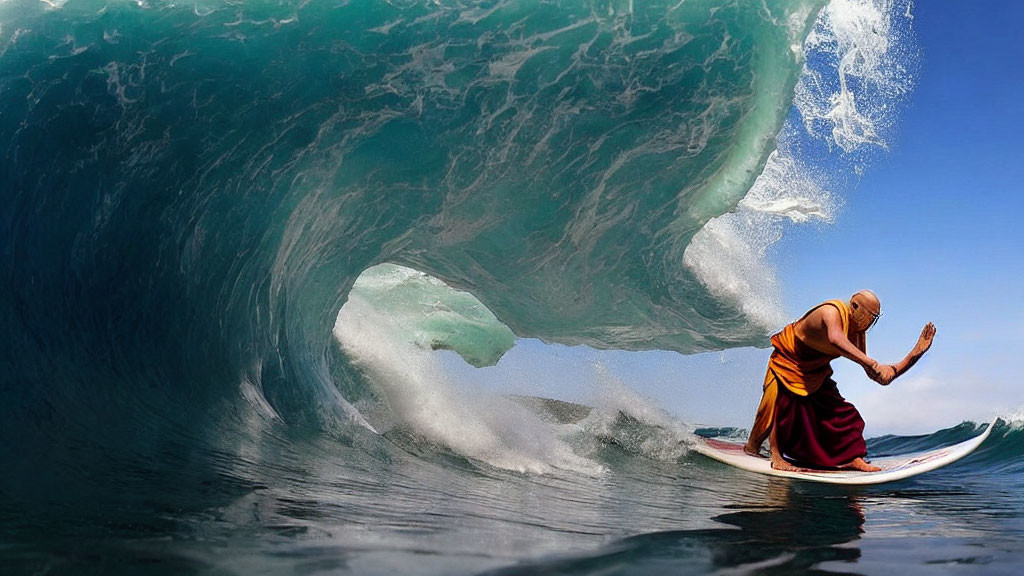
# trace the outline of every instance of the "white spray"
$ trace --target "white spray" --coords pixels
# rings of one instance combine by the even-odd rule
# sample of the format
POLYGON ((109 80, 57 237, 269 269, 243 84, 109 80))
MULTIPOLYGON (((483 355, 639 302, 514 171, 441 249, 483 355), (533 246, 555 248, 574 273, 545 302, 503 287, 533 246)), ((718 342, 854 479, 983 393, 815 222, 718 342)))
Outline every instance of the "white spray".
POLYGON ((462 455, 501 468, 521 472, 546 473, 559 468, 593 475, 602 471, 600 466, 575 454, 560 436, 556 426, 543 420, 508 398, 491 395, 485 397, 460 394, 449 380, 435 353, 403 338, 403 330, 357 295, 353 294, 339 313, 333 334, 356 364, 364 371, 387 400, 393 417, 402 425, 431 442, 444 446, 462 455))
MULTIPOLYGON (((894 121, 895 104, 908 93, 912 85, 913 43, 908 34, 911 6, 899 11, 892 0, 833 0, 821 13, 804 46, 806 66, 796 88, 795 103, 801 123, 788 123, 777 140, 778 149, 770 156, 760 176, 735 211, 713 219, 695 235, 684 254, 684 263, 713 295, 739 308, 750 320, 770 332, 786 322, 778 280, 767 258, 770 247, 782 237, 786 223, 831 222, 840 203, 806 161, 798 160, 801 138, 819 139, 848 156, 865 148, 886 148, 885 137, 894 121)), ((862 162, 856 158, 855 173, 863 171, 862 162)))

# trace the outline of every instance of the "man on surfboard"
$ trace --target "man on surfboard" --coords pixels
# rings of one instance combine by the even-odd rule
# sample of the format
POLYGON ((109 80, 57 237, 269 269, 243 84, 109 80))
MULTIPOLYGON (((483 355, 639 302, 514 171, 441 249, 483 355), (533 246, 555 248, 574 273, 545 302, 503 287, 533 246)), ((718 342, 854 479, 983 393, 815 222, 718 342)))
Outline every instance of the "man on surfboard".
POLYGON ((769 437, 772 468, 784 470, 799 470, 803 467, 816 468, 841 468, 869 471, 880 470, 863 460, 867 453, 863 436, 864 422, 856 408, 842 397, 832 379, 831 360, 843 356, 862 366, 869 377, 884 387, 913 366, 930 347, 936 331, 933 323, 926 324, 912 351, 896 365, 883 365, 866 355, 866 333, 881 315, 880 301, 872 291, 864 290, 853 295, 849 301, 832 300, 822 303, 772 337, 773 351, 768 364, 761 401, 744 451, 755 456, 765 439, 769 437))

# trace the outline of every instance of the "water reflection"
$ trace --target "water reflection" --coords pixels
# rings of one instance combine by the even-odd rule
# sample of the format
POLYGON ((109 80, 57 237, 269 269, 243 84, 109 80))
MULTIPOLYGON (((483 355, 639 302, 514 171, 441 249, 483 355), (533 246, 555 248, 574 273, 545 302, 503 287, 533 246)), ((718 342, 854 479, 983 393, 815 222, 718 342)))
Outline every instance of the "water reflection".
MULTIPOLYGON (((787 573, 807 570, 824 562, 857 562, 861 551, 855 543, 864 531, 865 515, 857 496, 772 479, 766 490, 753 495, 750 501, 729 506, 736 510, 715 516, 714 521, 727 527, 719 528, 653 532, 623 539, 602 548, 599 553, 583 557, 563 558, 515 566, 485 573, 491 576, 521 574, 647 574, 668 571, 679 574, 772 572, 787 573)), ((816 573, 830 573, 819 568, 816 573)))

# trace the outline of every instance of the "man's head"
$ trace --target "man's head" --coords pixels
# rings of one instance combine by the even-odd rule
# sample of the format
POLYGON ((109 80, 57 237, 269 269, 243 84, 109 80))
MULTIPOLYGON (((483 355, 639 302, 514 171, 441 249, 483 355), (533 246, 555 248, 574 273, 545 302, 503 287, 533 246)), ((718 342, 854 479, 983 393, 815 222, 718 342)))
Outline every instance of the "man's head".
POLYGON ((851 314, 850 321, 853 331, 858 332, 866 332, 878 319, 881 315, 881 306, 878 298, 871 290, 863 290, 856 293, 851 297, 850 302, 851 314))

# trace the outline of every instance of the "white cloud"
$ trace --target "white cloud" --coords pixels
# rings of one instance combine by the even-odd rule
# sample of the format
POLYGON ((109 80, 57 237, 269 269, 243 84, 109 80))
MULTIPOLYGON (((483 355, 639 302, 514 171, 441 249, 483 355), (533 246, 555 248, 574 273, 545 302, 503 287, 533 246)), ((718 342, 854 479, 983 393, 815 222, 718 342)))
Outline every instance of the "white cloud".
POLYGON ((948 375, 940 377, 930 373, 907 374, 886 387, 882 387, 872 383, 863 385, 844 393, 848 399, 856 405, 867 423, 865 435, 869 437, 885 434, 925 434, 953 426, 967 420, 978 422, 987 421, 1005 409, 1009 400, 1005 390, 980 378, 962 375, 948 375))

